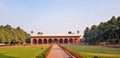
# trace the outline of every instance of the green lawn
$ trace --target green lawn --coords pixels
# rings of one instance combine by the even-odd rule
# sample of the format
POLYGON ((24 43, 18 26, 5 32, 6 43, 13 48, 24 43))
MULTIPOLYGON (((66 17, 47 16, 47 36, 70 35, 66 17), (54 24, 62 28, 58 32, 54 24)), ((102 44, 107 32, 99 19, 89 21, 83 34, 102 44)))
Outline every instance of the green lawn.
POLYGON ((120 48, 111 48, 107 47, 93 46, 79 45, 62 45, 69 49, 79 54, 85 58, 94 58, 92 57, 97 56, 99 58, 120 58, 120 48))
POLYGON ((41 54, 44 50, 50 47, 50 45, 44 45, 46 46, 43 45, 41 46, 14 46, 4 47, 0 47, 0 58, 36 58, 36 56, 41 54), (43 50, 41 49, 43 46, 44 49, 43 50))

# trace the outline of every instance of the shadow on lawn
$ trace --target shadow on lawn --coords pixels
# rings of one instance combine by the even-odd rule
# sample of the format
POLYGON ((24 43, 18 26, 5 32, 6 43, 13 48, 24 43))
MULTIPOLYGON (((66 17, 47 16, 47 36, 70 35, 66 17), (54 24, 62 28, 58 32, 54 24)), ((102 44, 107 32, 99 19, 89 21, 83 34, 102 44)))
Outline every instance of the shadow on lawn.
POLYGON ((9 56, 10 55, 5 55, 5 53, 0 53, 0 58, 18 58, 20 57, 9 56))

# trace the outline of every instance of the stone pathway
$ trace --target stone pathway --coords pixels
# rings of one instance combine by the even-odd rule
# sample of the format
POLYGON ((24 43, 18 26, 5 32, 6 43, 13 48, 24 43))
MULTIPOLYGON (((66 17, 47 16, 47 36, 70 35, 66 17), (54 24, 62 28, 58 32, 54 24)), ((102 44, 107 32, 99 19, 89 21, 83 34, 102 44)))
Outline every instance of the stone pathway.
MULTIPOLYGON (((71 55, 67 53, 60 47, 56 44, 55 43, 51 49, 50 53, 48 54, 47 58, 69 58, 71 55)), ((74 58, 73 56, 72 58, 74 58)))

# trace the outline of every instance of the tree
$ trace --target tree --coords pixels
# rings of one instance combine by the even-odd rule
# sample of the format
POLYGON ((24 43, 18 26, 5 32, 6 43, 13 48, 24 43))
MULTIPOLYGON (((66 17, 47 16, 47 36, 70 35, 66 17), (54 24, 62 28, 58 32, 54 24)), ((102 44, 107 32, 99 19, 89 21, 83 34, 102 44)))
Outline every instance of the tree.
POLYGON ((92 26, 90 31, 93 31, 97 29, 97 27, 98 26, 94 25, 92 26))
POLYGON ((85 31, 84 32, 85 36, 84 34, 84 41, 87 42, 89 41, 89 37, 88 39, 89 36, 86 34, 89 34, 89 30, 90 32, 89 27, 86 27, 85 31))
POLYGON ((86 30, 85 28, 84 34, 89 32, 90 31, 88 26, 87 28, 86 26, 86 30))
POLYGON ((114 15, 111 19, 106 22, 101 22, 98 26, 96 25, 91 25, 93 26, 89 29, 87 26, 84 32, 84 36, 85 42, 89 43, 90 44, 96 44, 100 42, 114 43, 117 43, 115 44, 120 43, 120 34, 119 36, 120 32, 120 15, 116 20, 116 18, 114 15))
POLYGON ((70 32, 69 30, 68 34, 72 34, 71 30, 70 32))
POLYGON ((31 31, 31 34, 35 33, 33 32, 35 31, 31 31))
POLYGON ((116 24, 116 20, 117 21, 115 16, 113 16, 108 22, 108 24, 116 24))
POLYGON ((36 34, 43 34, 43 32, 39 32, 36 34))
POLYGON ((14 28, 7 24, 8 25, 3 26, 2 24, 0 27, 0 41, 3 43, 10 44, 12 41, 12 43, 16 42, 21 43, 25 42, 26 38, 30 37, 29 36, 29 34, 19 27, 15 28, 14 28))

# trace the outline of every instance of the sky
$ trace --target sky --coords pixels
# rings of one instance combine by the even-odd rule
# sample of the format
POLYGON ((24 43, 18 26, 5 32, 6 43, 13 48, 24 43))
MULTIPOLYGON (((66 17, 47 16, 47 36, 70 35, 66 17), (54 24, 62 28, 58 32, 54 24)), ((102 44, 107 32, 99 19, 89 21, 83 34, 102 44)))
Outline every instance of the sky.
POLYGON ((33 33, 42 32, 46 34, 66 33, 68 33, 68 31, 73 31, 71 32, 76 33, 77 30, 79 30, 81 35, 83 35, 86 27, 90 27, 95 24, 97 25, 101 22, 103 22, 107 21, 113 16, 117 17, 120 16, 120 0, 0 0, 0 25, 4 25, 8 24, 15 28, 18 26, 20 27, 29 33, 30 33, 32 29, 35 32, 33 33))

